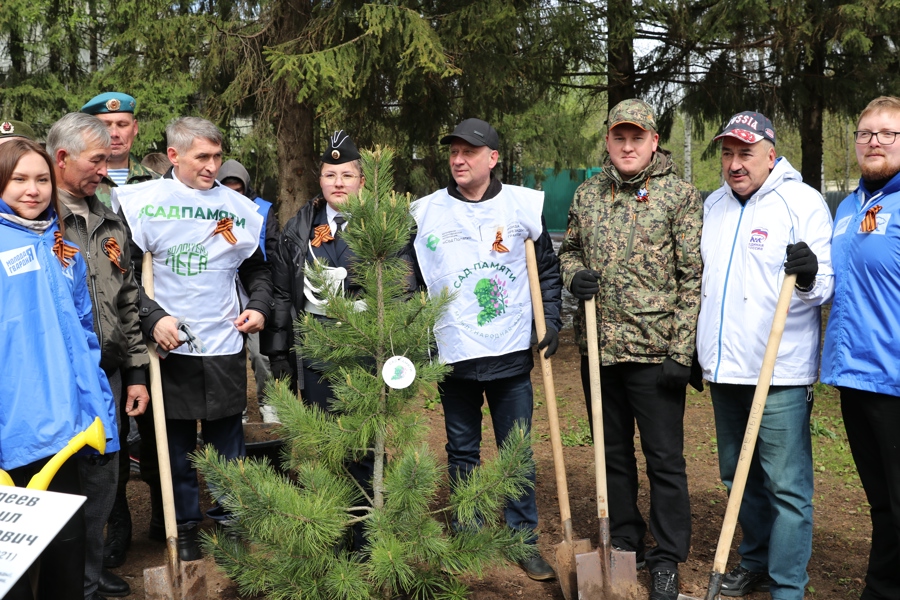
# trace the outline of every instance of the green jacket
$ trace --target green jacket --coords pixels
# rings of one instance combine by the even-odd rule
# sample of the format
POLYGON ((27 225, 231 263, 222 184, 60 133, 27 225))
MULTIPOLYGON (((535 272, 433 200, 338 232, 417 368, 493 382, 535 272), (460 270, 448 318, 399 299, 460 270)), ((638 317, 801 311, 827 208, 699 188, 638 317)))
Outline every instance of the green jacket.
MULTIPOLYGON (((144 166, 140 162, 133 154, 129 154, 129 173, 125 184, 132 184, 160 178, 159 174, 144 166)), ((111 188, 118 187, 112 180, 107 177, 99 185, 95 193, 97 197, 106 207, 111 208, 111 188)))
MULTIPOLYGON (((699 309, 702 265, 700 246, 703 202, 696 188, 678 177, 669 152, 660 148, 645 171, 624 182, 607 156, 601 173, 589 179, 577 189, 569 212, 567 232, 559 252, 561 272, 565 286, 570 290, 575 273, 584 269, 593 269, 601 273, 597 307, 598 332, 602 365, 610 365, 623 362, 661 363, 667 355, 682 365, 690 366, 695 344, 696 325, 699 309)), ((587 354, 583 303, 579 304, 574 321, 576 340, 583 355, 587 354)))
POLYGON ((121 368, 124 385, 146 384, 146 367, 150 364, 147 350, 141 334, 138 307, 138 291, 132 267, 128 231, 124 219, 107 208, 94 196, 87 199, 90 214, 88 221, 72 213, 65 202, 72 197, 60 189, 60 217, 65 225, 65 239, 78 245, 87 264, 88 285, 93 309, 94 329, 101 347, 101 367, 109 374, 121 368), (117 244, 120 254, 116 258, 114 248, 117 244))

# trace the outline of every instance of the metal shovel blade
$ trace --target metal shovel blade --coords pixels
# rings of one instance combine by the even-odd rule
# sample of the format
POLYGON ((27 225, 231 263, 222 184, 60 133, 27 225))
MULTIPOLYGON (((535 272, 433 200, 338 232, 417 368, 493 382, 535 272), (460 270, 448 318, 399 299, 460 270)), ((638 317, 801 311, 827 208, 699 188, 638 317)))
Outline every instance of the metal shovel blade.
POLYGON ((629 600, 637 597, 639 590, 636 578, 636 560, 635 553, 630 551, 610 550, 608 573, 604 573, 602 551, 602 547, 598 550, 576 555, 578 594, 578 600, 629 600))
POLYGON ((556 545, 556 564, 557 576, 564 596, 566 600, 575 600, 578 596, 578 590, 576 560, 576 555, 591 552, 591 545, 589 539, 580 539, 570 542, 564 541, 556 545))
POLYGON ((183 562, 178 559, 175 538, 168 538, 167 543, 168 557, 167 564, 158 567, 144 568, 144 594, 145 600, 207 600, 206 565, 202 560, 183 562))

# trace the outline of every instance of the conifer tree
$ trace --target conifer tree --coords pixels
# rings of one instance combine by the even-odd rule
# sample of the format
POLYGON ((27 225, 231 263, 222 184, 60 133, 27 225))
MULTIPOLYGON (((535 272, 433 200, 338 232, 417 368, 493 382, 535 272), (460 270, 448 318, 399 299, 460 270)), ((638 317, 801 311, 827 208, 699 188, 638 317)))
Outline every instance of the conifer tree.
MULTIPOLYGON (((301 403, 284 381, 270 385, 268 396, 281 418, 289 475, 281 475, 266 461, 246 460, 227 463, 209 449, 196 455, 197 466, 214 488, 226 492, 220 502, 236 516, 223 535, 209 535, 205 544, 223 570, 238 584, 243 594, 264 594, 271 599, 465 598, 467 591, 459 576, 482 573, 486 567, 506 559, 517 561, 535 552, 521 533, 504 526, 500 515, 507 498, 521 496, 527 485, 529 438, 522 427, 511 435, 495 460, 485 463, 451 490, 449 507, 436 505, 440 488, 447 484, 446 469, 424 442, 425 428, 415 407, 432 395, 448 368, 436 360, 432 329, 451 298, 447 293, 431 299, 424 292, 408 292, 409 264, 400 257, 414 223, 409 213, 410 197, 393 192, 392 151, 380 148, 361 154, 366 186, 346 203, 344 210, 350 217, 343 237, 358 259, 351 273, 364 291, 355 299, 333 293, 327 297, 327 322, 307 316, 299 321, 302 355, 327 364, 326 375, 336 395, 332 415, 301 403), (410 386, 398 390, 387 385, 395 371, 382 378, 382 368, 391 356, 405 356, 415 368, 415 378, 410 386), (345 465, 369 453, 375 454, 375 469, 371 496, 352 478, 345 465), (343 543, 351 525, 363 520, 368 546, 353 553, 343 543)), ((321 271, 309 274, 316 288, 325 283, 321 271)))

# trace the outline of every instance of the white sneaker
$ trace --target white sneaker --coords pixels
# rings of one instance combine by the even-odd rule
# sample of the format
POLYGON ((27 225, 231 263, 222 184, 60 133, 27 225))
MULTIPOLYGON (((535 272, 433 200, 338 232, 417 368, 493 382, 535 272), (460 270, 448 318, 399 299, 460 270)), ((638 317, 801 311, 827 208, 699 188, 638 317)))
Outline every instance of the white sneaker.
POLYGON ((242 424, 248 424, 249 422, 249 417, 245 408, 242 414, 242 424))
POLYGON ((260 405, 259 408, 263 423, 280 423, 275 407, 267 405, 260 405))

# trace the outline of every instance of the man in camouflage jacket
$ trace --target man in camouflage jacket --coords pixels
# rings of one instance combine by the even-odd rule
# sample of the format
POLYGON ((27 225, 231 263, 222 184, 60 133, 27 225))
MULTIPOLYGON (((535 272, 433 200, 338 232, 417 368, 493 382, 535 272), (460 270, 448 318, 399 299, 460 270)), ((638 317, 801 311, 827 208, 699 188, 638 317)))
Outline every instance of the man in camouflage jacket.
MULTIPOLYGON (((699 250, 703 201, 694 187, 677 177, 670 154, 659 147, 653 110, 643 101, 630 98, 615 106, 609 114, 609 130, 603 171, 579 186, 570 209, 567 232, 559 254, 564 285, 581 301, 596 296, 601 364, 601 385, 612 542, 615 547, 635 551, 639 567, 646 561, 652 573, 651 600, 675 600, 678 593, 678 563, 686 561, 690 543, 690 508, 683 453, 683 417, 699 308, 702 263, 699 250), (634 444, 635 419, 641 434, 651 492, 650 529, 658 545, 645 552, 643 539, 647 527, 636 504, 638 482, 634 444)), ((582 379, 590 417, 590 388, 583 302, 575 317, 574 328, 582 356, 582 379)))

